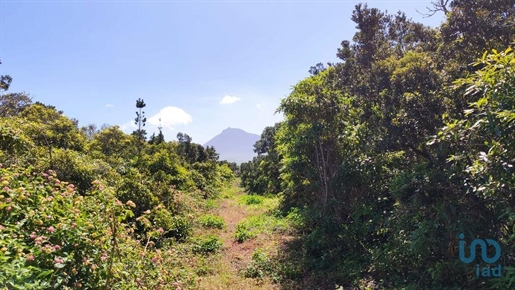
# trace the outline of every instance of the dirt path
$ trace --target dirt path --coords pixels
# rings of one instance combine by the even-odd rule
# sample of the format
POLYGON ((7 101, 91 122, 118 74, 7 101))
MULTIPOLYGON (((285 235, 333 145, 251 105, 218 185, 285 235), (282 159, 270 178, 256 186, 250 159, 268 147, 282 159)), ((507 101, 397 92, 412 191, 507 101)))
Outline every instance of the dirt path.
POLYGON ((202 289, 232 289, 236 290, 255 289, 280 289, 278 285, 274 284, 267 278, 257 279, 245 278, 242 273, 252 260, 252 256, 255 250, 273 242, 263 235, 258 235, 258 237, 239 243, 235 240, 235 233, 237 225, 243 221, 253 216, 259 215, 263 212, 238 203, 238 197, 245 193, 240 188, 237 193, 227 198, 219 200, 219 207, 213 213, 223 218, 227 227, 219 232, 219 236, 223 243, 224 247, 220 254, 215 275, 209 276, 205 278, 202 284, 202 289))

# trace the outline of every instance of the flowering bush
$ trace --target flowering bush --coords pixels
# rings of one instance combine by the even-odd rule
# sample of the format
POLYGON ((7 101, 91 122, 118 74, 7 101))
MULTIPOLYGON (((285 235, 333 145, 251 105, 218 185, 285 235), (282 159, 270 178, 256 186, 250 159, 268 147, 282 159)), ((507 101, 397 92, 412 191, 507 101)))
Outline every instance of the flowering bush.
POLYGON ((83 196, 78 194, 74 185, 60 181, 54 171, 37 174, 32 173, 32 168, 23 169, 14 167, 4 168, 0 166, 0 286, 9 289, 101 289, 127 289, 131 288, 164 289, 169 286, 176 288, 190 289, 198 287, 198 278, 183 260, 191 251, 186 244, 158 249, 155 242, 162 242, 172 230, 168 227, 158 227, 151 224, 150 220, 156 221, 166 226, 169 222, 160 218, 169 216, 163 207, 159 206, 150 211, 146 211, 139 220, 147 225, 146 239, 139 240, 135 238, 134 229, 128 226, 124 221, 134 216, 131 210, 137 204, 130 200, 124 203, 116 199, 112 189, 103 185, 97 180, 93 182, 92 189, 83 196))
POLYGON ((115 199, 111 191, 95 180, 93 190, 85 196, 78 195, 73 184, 60 181, 52 170, 38 175, 31 173, 29 169, 12 168, 0 168, 0 221, 0 285, 11 287, 17 286, 25 289, 58 288, 97 288, 106 283, 106 277, 112 276, 113 272, 110 266, 118 239, 122 240, 128 238, 122 235, 126 232, 121 221, 132 214, 128 207, 115 199))

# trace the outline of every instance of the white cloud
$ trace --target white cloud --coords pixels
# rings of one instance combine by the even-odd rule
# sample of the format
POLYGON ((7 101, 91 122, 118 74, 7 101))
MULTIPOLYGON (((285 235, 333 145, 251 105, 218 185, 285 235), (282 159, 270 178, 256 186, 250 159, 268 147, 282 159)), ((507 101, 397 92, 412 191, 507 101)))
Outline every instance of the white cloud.
POLYGON ((237 97, 231 96, 225 95, 227 96, 224 96, 222 100, 221 99, 220 104, 224 105, 227 104, 231 104, 241 100, 241 99, 237 97))
POLYGON ((175 125, 182 124, 187 124, 192 121, 192 117, 182 109, 177 107, 172 106, 168 106, 161 109, 157 114, 153 116, 148 119, 148 123, 155 126, 159 126, 160 124, 165 128, 169 128, 167 129, 173 130, 175 125), (161 121, 158 120, 161 118, 161 121))
POLYGON ((266 107, 266 103, 265 102, 261 102, 257 104, 256 103, 256 107, 258 110, 262 110, 266 107))
POLYGON ((130 121, 129 121, 121 125, 120 124, 120 128, 122 131, 126 131, 128 129, 134 129, 134 130, 138 128, 135 124, 136 123, 132 120, 130 121))
POLYGON ((114 105, 112 104, 106 104, 105 107, 108 108, 114 107, 114 105))

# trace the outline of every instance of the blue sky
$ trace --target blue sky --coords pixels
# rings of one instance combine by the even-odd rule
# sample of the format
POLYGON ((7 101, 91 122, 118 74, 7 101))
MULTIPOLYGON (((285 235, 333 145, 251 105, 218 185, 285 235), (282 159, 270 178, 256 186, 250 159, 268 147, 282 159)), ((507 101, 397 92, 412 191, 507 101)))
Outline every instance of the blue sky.
MULTIPOLYGON (((128 133, 134 131, 135 105, 137 98, 145 99, 148 133, 157 132, 158 119, 161 118, 166 140, 173 140, 179 131, 189 134, 194 142, 203 144, 227 127, 240 128, 248 132, 260 134, 263 128, 281 120, 282 116, 274 113, 281 99, 289 94, 292 86, 309 75, 309 67, 317 63, 337 62, 336 52, 342 40, 350 40, 355 32, 354 24, 350 19, 353 8, 360 1, 94 1, 46 1, 0 0, 0 74, 7 74, 14 78, 10 92, 27 92, 34 100, 55 106, 69 117, 78 119, 80 127, 91 123, 119 125, 128 133)), ((438 26, 444 15, 438 14, 430 18, 423 18, 417 11, 425 11, 428 1, 368 1, 368 5, 392 12, 402 10, 410 17, 429 26, 438 26)))

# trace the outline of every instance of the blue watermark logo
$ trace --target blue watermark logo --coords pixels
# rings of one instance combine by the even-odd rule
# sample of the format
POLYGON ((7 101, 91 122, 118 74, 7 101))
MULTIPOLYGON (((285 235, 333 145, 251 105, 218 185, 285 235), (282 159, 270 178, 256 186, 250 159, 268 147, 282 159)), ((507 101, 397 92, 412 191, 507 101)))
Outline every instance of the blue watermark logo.
MULTIPOLYGON (((481 249, 481 257, 484 262, 488 264, 492 264, 496 263, 499 259, 501 255, 501 249, 499 244, 497 241, 489 239, 481 240, 483 239, 477 239, 473 240, 470 244, 468 257, 465 256, 465 247, 464 234, 459 234, 459 259, 463 262, 468 264, 472 262, 476 259, 476 249, 479 245, 481 249), (495 254, 491 257, 489 257, 487 252, 488 248, 488 245, 492 246, 495 250, 495 254)), ((496 265, 498 266, 492 267, 487 266, 481 268, 479 262, 476 266, 476 277, 501 277, 502 271, 501 264, 496 265)))

